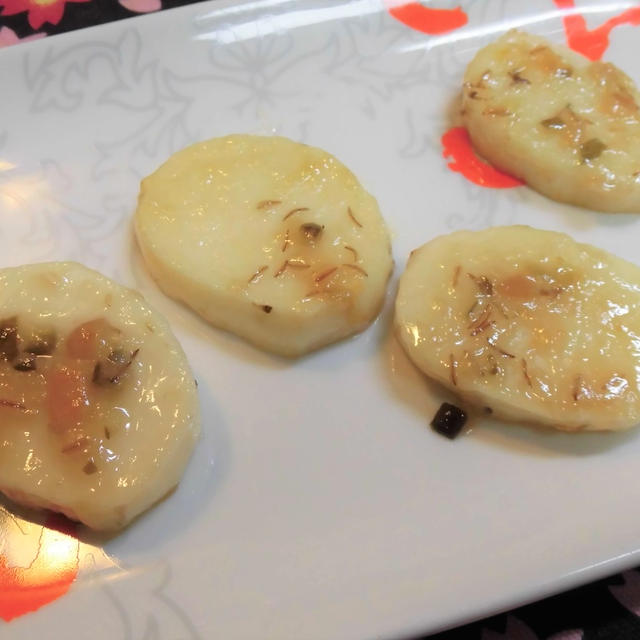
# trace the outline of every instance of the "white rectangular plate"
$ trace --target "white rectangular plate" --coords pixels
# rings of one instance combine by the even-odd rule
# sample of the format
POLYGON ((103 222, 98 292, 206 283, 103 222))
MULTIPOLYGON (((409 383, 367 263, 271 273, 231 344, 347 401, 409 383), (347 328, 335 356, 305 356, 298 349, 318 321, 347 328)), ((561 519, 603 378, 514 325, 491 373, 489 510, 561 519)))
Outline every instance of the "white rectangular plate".
MULTIPOLYGON (((35 261, 75 259, 141 291, 170 320, 198 377, 204 418, 202 439, 179 490, 117 537, 103 541, 84 536, 79 548, 79 576, 65 597, 0 627, 0 637, 123 640, 386 638, 440 629, 531 600, 639 562, 639 433, 570 435, 542 433, 518 426, 475 422, 471 433, 452 442, 433 434, 428 425, 442 398, 418 376, 389 333, 396 281, 411 248, 452 229, 519 223, 562 231, 636 261, 640 222, 637 215, 603 215, 554 203, 525 188, 497 190, 476 186, 448 168, 440 148, 465 66, 477 49, 508 27, 519 26, 564 42, 562 19, 552 0, 459 0, 469 23, 444 35, 427 35, 392 18, 381 0, 261 0, 241 3, 218 0, 5 49, 0 52, 0 264, 6 266, 35 261), (191 312, 163 296, 147 275, 132 237, 131 224, 140 179, 187 143, 233 132, 280 134, 324 148, 346 163, 376 197, 392 231, 396 271, 383 315, 365 334, 295 362, 273 358, 201 322, 191 312)), ((617 26, 605 55, 638 81, 638 27, 617 26)), ((5 515, 0 551, 8 561, 27 566, 38 549, 25 540, 19 559, 14 559, 25 531, 5 515)), ((634 3, 576 0, 591 28, 634 3)))

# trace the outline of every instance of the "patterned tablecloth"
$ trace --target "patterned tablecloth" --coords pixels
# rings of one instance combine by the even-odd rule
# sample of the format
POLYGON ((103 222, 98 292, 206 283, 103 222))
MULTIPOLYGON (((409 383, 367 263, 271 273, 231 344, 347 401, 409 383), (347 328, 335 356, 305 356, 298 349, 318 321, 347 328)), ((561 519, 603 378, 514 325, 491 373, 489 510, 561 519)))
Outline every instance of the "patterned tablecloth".
MULTIPOLYGON (((640 639, 640 571, 632 570, 506 613, 430 637, 439 640, 597 640, 640 639)), ((0 48, 73 30, 187 4, 190 0, 0 0, 0 48)), ((482 588, 482 576, 477 576, 478 588, 482 588)), ((0 571, 0 593, 3 589, 1 582, 4 574, 0 571)), ((459 606, 464 610, 464 601, 459 606)))
POLYGON ((77 29, 101 24, 133 16, 188 4, 183 0, 1 0, 0 5, 0 48, 18 43, 53 35, 77 29))

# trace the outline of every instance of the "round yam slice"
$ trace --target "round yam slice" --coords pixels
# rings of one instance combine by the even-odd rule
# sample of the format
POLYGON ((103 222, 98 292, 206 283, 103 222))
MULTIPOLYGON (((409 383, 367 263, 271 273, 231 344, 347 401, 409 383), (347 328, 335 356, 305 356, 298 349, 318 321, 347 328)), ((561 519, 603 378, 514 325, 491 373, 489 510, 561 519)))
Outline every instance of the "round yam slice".
POLYGON ((523 226, 506 226, 476 232, 462 231, 436 238, 412 253, 400 282, 396 305, 395 323, 399 339, 411 361, 428 376, 458 394, 464 402, 492 410, 495 417, 544 425, 567 431, 628 429, 640 421, 640 268, 593 246, 577 243, 567 235, 523 226))
POLYGON ((335 158, 324 151, 280 137, 233 135, 196 144, 175 154, 153 174, 143 180, 135 220, 137 238, 149 270, 166 294, 186 303, 214 326, 230 331, 264 349, 284 356, 298 356, 365 329, 380 311, 392 265, 389 236, 375 199, 363 189, 353 174, 335 158))
POLYGON ((517 31, 509 31, 493 43, 480 50, 467 68, 464 78, 462 116, 476 150, 495 166, 524 180, 533 188, 555 200, 606 212, 640 212, 640 95, 630 78, 611 63, 593 62, 561 46, 553 45, 543 38, 517 31))
POLYGON ((95 529, 112 530, 121 528, 176 487, 189 458, 199 432, 199 410, 194 380, 183 352, 164 319, 150 308, 138 293, 121 286, 94 271, 75 263, 47 263, 0 270, 0 490, 19 504, 56 510, 95 529))

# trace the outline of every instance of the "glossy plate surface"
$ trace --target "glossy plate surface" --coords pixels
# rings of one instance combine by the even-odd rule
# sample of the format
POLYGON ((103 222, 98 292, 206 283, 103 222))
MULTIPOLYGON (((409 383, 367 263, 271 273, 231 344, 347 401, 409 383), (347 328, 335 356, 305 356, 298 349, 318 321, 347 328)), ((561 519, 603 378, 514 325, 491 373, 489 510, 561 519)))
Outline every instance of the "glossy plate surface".
POLYGON ((637 3, 576 0, 463 0, 403 4, 389 0, 259 0, 241 3, 218 0, 0 50, 0 266, 47 260, 78 260, 140 291, 168 319, 186 351, 198 379, 204 420, 202 439, 179 490, 117 537, 106 540, 80 532, 80 543, 58 531, 3 513, 0 535, 0 637, 18 640, 41 637, 104 640, 388 638, 435 630, 516 605, 638 563, 640 434, 553 434, 477 421, 468 435, 452 442, 435 435, 427 425, 444 397, 415 372, 389 331, 395 286, 409 251, 437 234, 517 222, 565 232, 637 262, 638 215, 599 214, 551 202, 501 174, 471 163, 463 132, 451 128, 463 70, 475 51, 507 28, 519 26, 615 62, 639 84, 637 3), (163 296, 148 276, 132 237, 131 221, 140 179, 187 143, 235 132, 283 135, 324 148, 350 167, 377 199, 392 231, 396 269, 383 315, 366 333, 294 363, 272 357, 204 324, 185 308, 163 296))

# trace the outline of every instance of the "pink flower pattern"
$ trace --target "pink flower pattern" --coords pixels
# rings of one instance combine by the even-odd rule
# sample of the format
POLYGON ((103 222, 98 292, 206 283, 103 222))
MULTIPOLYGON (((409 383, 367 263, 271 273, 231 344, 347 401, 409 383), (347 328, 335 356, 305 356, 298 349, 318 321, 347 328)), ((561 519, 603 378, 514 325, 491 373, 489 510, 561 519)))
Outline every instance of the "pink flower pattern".
MULTIPOLYGON (((53 33, 60 33, 77 27, 78 20, 77 16, 73 16, 66 25, 65 19, 70 12, 74 11, 73 5, 91 3, 96 0, 49 0, 45 2, 41 0, 0 0, 0 49, 5 47, 42 38, 53 33), (42 27, 48 30, 43 32, 42 27)), ((107 15, 99 16, 101 22, 106 22, 133 14, 141 14, 159 11, 163 8, 161 0, 112 0, 112 11, 107 15)), ((94 16, 90 19, 95 20, 95 11, 85 14, 94 16)), ((177 0, 186 4, 191 0, 177 0)), ((93 26, 94 22, 85 26, 93 26)))
POLYGON ((157 11, 161 9, 161 0, 118 0, 120 5, 121 5, 130 11, 137 13, 147 13, 157 11))
POLYGON ((25 42, 39 39, 46 36, 46 33, 39 32, 20 38, 13 30, 8 27, 2 26, 0 29, 0 48, 6 47, 21 42, 25 42))
POLYGON ((77 3, 78 2, 84 3, 91 0, 50 0, 45 2, 36 0, 0 0, 1 15, 6 16, 11 16, 26 12, 27 16, 28 22, 32 29, 39 29, 43 24, 48 23, 55 25, 61 21, 65 10, 65 6, 67 2, 77 3))
POLYGON ((610 585, 609 590, 616 600, 629 611, 636 616, 640 618, 640 573, 637 571, 628 571, 621 574, 621 578, 625 581, 622 585, 610 585))

